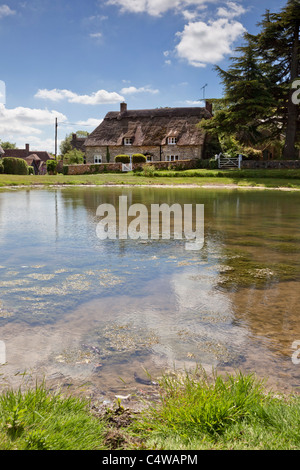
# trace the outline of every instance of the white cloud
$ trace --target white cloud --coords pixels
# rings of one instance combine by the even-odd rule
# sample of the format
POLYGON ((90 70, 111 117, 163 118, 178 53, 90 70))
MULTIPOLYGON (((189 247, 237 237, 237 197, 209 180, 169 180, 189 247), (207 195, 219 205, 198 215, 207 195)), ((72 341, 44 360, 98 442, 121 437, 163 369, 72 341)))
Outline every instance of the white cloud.
POLYGON ((247 11, 243 6, 231 1, 228 1, 226 5, 227 5, 227 8, 222 7, 218 8, 218 9, 217 13, 219 17, 231 19, 237 16, 241 16, 243 14, 247 11))
POLYGON ((133 86, 129 86, 131 87, 123 88, 121 91, 121 93, 126 95, 128 94, 147 93, 155 94, 159 93, 159 90, 155 89, 151 89, 149 86, 137 88, 133 86))
POLYGON ((64 90, 55 89, 49 90, 45 89, 41 89, 36 93, 35 98, 38 98, 57 102, 60 101, 66 100, 70 103, 74 103, 88 105, 110 104, 117 103, 124 101, 124 97, 115 92, 109 92, 105 90, 100 90, 89 95, 79 95, 69 90, 63 89, 64 90))
POLYGON ((8 109, 2 104, 0 104, 0 135, 2 136, 7 134, 20 135, 26 135, 31 134, 38 135, 42 133, 40 127, 54 125, 55 119, 57 117, 59 122, 64 122, 67 120, 66 116, 59 112, 53 111, 55 110, 50 111, 46 109, 35 109, 20 107, 12 109, 8 109))
POLYGON ((98 39, 102 38, 102 33, 100 32, 96 33, 92 33, 89 35, 91 38, 98 39))
POLYGON ((222 18, 206 23, 200 21, 196 22, 192 22, 185 26, 183 32, 176 34, 181 39, 175 48, 179 58, 187 60, 190 65, 197 67, 204 67, 208 64, 214 64, 223 59, 226 55, 231 53, 233 43, 246 31, 243 25, 236 21, 230 21, 226 18, 222 18))
POLYGON ((121 12, 143 13, 147 13, 152 16, 159 16, 165 13, 169 10, 174 10, 178 12, 183 12, 184 10, 186 15, 187 13, 186 8, 191 6, 195 8, 201 7, 208 3, 215 3, 219 0, 108 0, 107 3, 109 5, 113 5, 121 7, 121 12))
POLYGON ((0 5, 0 19, 6 16, 10 16, 16 14, 16 11, 11 9, 9 6, 4 4, 5 5, 0 5))
POLYGON ((89 127, 93 129, 94 129, 100 125, 103 120, 101 119, 90 118, 85 121, 78 121, 76 124, 76 125, 85 127, 89 127))

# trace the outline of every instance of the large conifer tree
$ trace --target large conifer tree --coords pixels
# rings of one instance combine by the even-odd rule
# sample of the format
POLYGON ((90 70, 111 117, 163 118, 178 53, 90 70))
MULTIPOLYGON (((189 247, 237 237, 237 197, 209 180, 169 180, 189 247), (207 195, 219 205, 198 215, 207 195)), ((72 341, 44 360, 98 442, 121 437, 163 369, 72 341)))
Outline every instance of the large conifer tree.
POLYGON ((267 11, 259 25, 261 29, 260 33, 256 35, 244 34, 245 45, 236 49, 237 56, 231 58, 231 65, 227 71, 223 70, 219 67, 215 67, 224 85, 224 99, 216 100, 218 109, 212 120, 201 123, 202 127, 219 136, 230 135, 237 139, 242 145, 255 145, 265 141, 285 139, 283 155, 285 159, 297 158, 298 154, 296 146, 299 141, 299 112, 300 106, 293 103, 292 98, 293 91, 292 84, 300 74, 299 62, 300 56, 299 42, 300 0, 288 0, 287 4, 280 13, 271 13, 267 11))

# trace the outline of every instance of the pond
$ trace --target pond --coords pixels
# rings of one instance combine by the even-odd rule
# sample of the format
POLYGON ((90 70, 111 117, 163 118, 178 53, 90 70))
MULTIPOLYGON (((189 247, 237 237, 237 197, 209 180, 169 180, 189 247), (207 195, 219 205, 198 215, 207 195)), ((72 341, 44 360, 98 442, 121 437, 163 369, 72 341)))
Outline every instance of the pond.
POLYGON ((300 254, 300 194, 296 192, 185 188, 168 188, 76 187, 40 189, 13 189, 0 191, 0 339, 5 346, 7 364, 0 366, 0 386, 15 386, 20 383, 34 383, 37 377, 43 377, 51 383, 82 390, 89 394, 125 393, 131 387, 143 387, 138 378, 155 377, 165 370, 181 370, 201 365, 205 370, 254 372, 261 377, 266 377, 274 389, 299 391, 300 366, 296 349, 300 336, 299 308, 300 254), (175 239, 100 240, 97 234, 97 208, 102 204, 118 205, 120 196, 127 196, 128 205, 141 204, 148 208, 153 204, 204 204, 204 246, 198 250, 186 250, 183 240, 175 239))

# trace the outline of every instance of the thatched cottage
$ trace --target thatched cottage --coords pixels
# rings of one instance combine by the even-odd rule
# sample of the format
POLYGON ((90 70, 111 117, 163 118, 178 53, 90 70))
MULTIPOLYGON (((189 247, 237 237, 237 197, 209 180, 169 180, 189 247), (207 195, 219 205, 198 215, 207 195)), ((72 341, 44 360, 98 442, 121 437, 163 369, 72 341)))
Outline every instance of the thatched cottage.
POLYGON ((42 174, 46 173, 47 169, 46 167, 46 163, 49 159, 53 159, 52 155, 45 151, 30 151, 30 145, 26 144, 24 149, 5 149, 2 155, 0 151, 0 158, 10 157, 11 158, 19 158, 27 161, 28 165, 33 166, 35 174, 42 174))
POLYGON ((85 143, 87 163, 100 163, 113 162, 115 156, 122 154, 131 155, 140 153, 146 156, 148 161, 168 161, 187 160, 203 158, 206 134, 196 126, 203 119, 210 119, 212 115, 212 109, 209 103, 204 107, 174 108, 167 108, 136 110, 127 110, 127 103, 121 103, 120 112, 109 112, 101 123, 88 137, 85 143))

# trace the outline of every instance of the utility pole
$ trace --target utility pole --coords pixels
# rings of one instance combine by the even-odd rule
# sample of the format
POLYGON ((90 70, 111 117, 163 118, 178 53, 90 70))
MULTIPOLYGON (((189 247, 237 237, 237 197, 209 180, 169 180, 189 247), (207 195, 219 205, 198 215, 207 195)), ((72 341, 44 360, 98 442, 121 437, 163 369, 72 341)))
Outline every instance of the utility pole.
POLYGON ((55 159, 57 162, 57 137, 58 121, 56 117, 55 122, 55 159))

